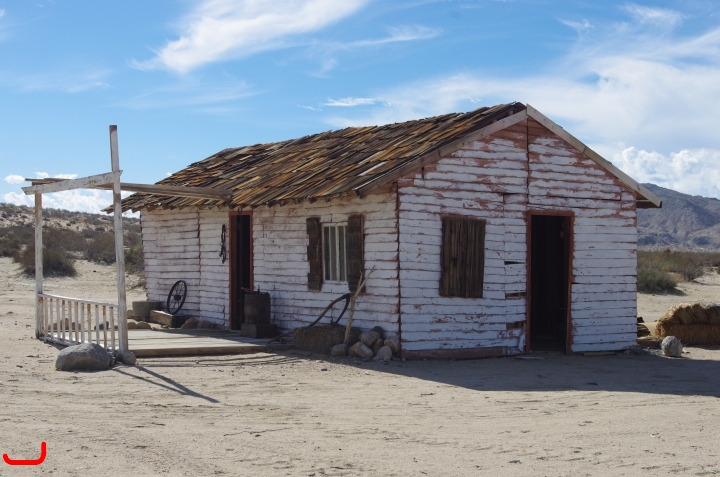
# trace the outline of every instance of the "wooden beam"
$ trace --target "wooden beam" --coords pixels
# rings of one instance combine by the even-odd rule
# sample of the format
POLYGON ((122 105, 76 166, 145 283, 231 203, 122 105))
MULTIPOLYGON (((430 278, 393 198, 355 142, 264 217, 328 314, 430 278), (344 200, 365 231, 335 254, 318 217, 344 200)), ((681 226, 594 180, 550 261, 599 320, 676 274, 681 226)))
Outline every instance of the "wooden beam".
MULTIPOLYGON (((122 353, 128 350, 128 336, 127 332, 125 266, 124 261, 124 239, 122 217, 122 205, 120 181, 120 174, 117 174, 113 184, 114 220, 117 282, 118 304, 118 326, 119 348, 120 352, 122 353)), ((120 172, 119 161, 117 126, 109 125, 111 153, 111 165, 113 172, 120 172)))
POLYGON ((662 200, 646 188, 623 172, 615 166, 579 140, 570 134, 560 126, 545 116, 529 104, 527 106, 527 115, 538 122, 558 136, 570 144, 580 152, 595 162, 601 167, 613 175, 630 189, 639 194, 650 203, 643 204, 642 208, 648 208, 653 207, 658 208, 662 208, 662 200))
POLYGON ((42 325, 43 297, 41 296, 43 292, 43 267, 42 212, 42 194, 36 192, 35 197, 35 271, 36 293, 35 301, 36 309, 36 338, 40 338, 42 331, 42 325))
MULTIPOLYGON (((175 186, 156 184, 146 184, 130 183, 120 182, 121 191, 136 192, 175 197, 185 197, 205 199, 213 199, 229 201, 232 197, 232 190, 228 189, 220 189, 208 187, 197 187, 175 186)), ((26 179, 26 181, 30 181, 34 184, 42 184, 57 183, 63 181, 63 179, 52 178, 42 179, 26 179)), ((93 186, 88 188, 113 190, 113 184, 110 183, 93 186)))
POLYGON ((22 188, 26 195, 50 193, 83 188, 93 188, 100 185, 111 184, 120 177, 123 172, 119 170, 108 173, 101 174, 75 179, 62 179, 43 184, 26 187, 22 188))
POLYGON ((362 185, 355 190, 360 197, 365 197, 370 194, 402 177, 417 171, 429 164, 436 162, 440 159, 460 149, 465 145, 489 136, 501 130, 511 126, 527 118, 527 112, 524 110, 505 118, 497 121, 477 131, 471 133, 459 139, 412 160, 388 172, 386 175, 379 178, 370 178, 368 183, 362 185))

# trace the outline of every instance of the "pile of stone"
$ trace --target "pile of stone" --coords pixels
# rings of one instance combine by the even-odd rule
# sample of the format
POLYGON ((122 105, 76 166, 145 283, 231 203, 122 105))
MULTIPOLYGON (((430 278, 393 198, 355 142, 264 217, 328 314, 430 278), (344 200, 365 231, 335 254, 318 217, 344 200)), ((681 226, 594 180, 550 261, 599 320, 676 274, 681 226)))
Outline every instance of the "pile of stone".
POLYGON ((331 356, 350 356, 357 357, 364 360, 389 361, 393 358, 393 356, 397 357, 399 352, 399 341, 397 337, 391 337, 385 338, 384 330, 380 327, 376 327, 371 330, 360 334, 360 340, 349 347, 342 343, 334 346, 331 351, 331 356))

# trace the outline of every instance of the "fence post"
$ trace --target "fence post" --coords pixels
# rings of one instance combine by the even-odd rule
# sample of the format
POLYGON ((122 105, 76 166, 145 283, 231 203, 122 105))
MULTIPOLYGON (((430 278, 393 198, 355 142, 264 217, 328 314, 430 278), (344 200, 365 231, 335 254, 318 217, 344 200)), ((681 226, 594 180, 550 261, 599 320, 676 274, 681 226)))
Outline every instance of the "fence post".
MULTIPOLYGON (((128 351, 127 319, 126 314, 127 307, 126 301, 123 229, 120 180, 119 176, 115 180, 113 186, 114 210, 115 246, 116 254, 117 281, 118 301, 118 322, 119 348, 121 352, 128 351)), ((113 172, 119 171, 119 159, 117 129, 116 124, 109 127, 110 133, 111 157, 111 164, 113 172)))
POLYGON ((42 303, 42 297, 39 296, 43 291, 43 262, 42 239, 42 194, 36 193, 35 196, 35 270, 36 292, 35 302, 36 308, 36 338, 41 337, 42 303))

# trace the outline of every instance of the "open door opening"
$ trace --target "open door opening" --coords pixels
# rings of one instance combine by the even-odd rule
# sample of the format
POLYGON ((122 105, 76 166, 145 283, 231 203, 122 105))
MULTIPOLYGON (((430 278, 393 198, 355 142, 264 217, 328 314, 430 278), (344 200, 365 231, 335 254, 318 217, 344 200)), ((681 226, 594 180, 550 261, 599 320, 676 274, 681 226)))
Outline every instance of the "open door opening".
POLYGON ((528 349, 532 351, 569 351, 569 291, 571 236, 571 216, 549 215, 532 215, 530 217, 529 252, 529 318, 528 349))
POLYGON ((240 330, 245 320, 244 313, 244 296, 243 289, 253 289, 252 250, 252 216, 247 214, 230 215, 230 293, 231 297, 230 304, 230 328, 234 330, 240 330))

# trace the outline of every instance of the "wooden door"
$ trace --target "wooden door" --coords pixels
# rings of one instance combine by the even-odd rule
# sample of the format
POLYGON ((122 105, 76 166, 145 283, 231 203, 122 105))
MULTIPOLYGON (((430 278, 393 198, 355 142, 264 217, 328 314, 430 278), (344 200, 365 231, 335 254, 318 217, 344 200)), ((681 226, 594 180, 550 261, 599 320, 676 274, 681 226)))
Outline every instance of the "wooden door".
POLYGON ((244 308, 243 299, 243 289, 253 289, 252 217, 251 212, 243 212, 239 213, 231 213, 230 220, 230 329, 239 330, 244 320, 243 312, 244 308))

